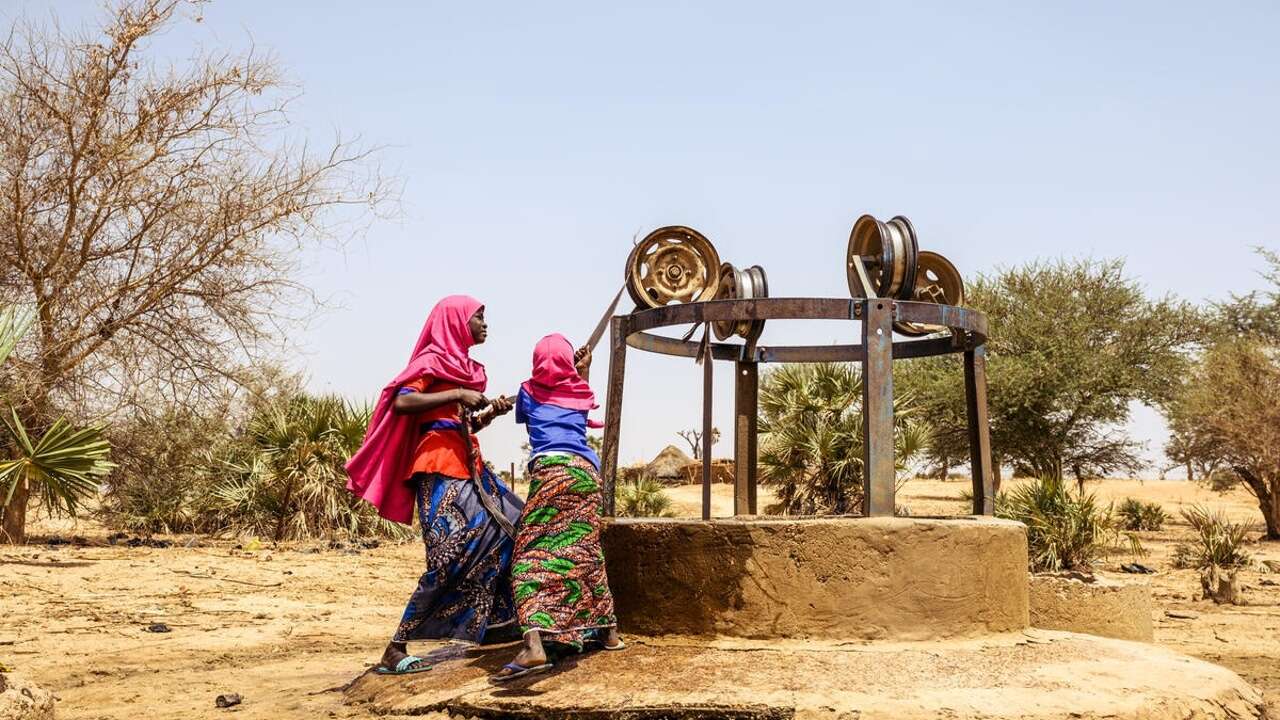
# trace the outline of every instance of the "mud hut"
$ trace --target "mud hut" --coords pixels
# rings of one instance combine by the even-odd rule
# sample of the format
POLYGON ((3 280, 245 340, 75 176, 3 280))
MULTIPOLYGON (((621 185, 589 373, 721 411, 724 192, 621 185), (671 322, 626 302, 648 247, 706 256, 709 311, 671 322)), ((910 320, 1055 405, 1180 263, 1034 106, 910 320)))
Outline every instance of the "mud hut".
POLYGON ((669 445, 660 452, 645 468, 646 473, 651 475, 664 485, 680 485, 684 483, 684 468, 695 461, 674 445, 669 445))

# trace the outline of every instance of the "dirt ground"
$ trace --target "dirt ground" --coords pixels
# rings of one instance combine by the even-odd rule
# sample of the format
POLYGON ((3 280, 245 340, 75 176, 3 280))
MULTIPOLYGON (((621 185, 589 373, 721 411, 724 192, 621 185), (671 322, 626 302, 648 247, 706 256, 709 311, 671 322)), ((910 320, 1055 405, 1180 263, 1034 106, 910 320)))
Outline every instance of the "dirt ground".
MULTIPOLYGON (((110 544, 108 531, 89 522, 74 524, 38 522, 33 545, 0 548, 0 663, 57 693, 59 718, 223 717, 230 711, 243 718, 364 717, 363 711, 343 706, 341 688, 376 660, 422 567, 422 547, 416 542, 355 548, 315 543, 276 547, 192 537, 162 537, 169 547, 131 546, 123 539, 110 544), (231 711, 215 708, 216 695, 239 693, 245 702, 231 711), (164 624, 170 632, 148 631, 156 623, 164 624)), ((1245 607, 1218 606, 1199 600, 1196 572, 1171 568, 1172 549, 1189 531, 1176 515, 1177 507, 1199 503, 1221 508, 1240 520, 1258 521, 1257 510, 1244 492, 1220 496, 1183 481, 1107 481, 1090 486, 1104 501, 1132 496, 1161 502, 1175 519, 1161 532, 1140 534, 1147 556, 1140 561, 1159 570, 1150 580, 1156 601, 1156 641, 1172 649, 1230 667, 1267 694, 1274 717, 1280 717, 1280 574, 1244 571, 1245 607)), ((967 483, 915 480, 905 486, 899 500, 916 515, 961 513, 959 495, 967 483)), ((690 486, 670 490, 680 515, 697 515, 701 489, 690 486)), ((732 506, 731 486, 717 485, 714 494, 713 514, 728 515, 732 506)), ((1249 548, 1254 557, 1280 561, 1280 543, 1256 543, 1249 548)), ((1099 567, 1108 574, 1133 558, 1116 554, 1099 567)))

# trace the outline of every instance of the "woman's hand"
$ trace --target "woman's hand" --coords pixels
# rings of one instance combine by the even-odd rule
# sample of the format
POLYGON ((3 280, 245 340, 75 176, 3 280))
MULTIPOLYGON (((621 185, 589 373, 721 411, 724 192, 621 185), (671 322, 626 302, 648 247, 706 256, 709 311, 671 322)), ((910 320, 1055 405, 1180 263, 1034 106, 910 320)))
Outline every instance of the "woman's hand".
POLYGON ((480 408, 489 404, 488 400, 482 393, 466 388, 459 388, 455 390, 457 397, 456 401, 468 408, 473 409, 480 408))

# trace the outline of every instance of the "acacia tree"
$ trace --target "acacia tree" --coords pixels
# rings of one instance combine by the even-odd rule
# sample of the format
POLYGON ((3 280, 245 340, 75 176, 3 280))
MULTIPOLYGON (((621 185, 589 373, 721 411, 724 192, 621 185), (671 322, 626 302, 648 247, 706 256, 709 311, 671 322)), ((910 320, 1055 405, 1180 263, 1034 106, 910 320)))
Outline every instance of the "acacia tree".
POLYGON ((899 361, 894 363, 894 389, 896 397, 913 405, 919 415, 931 428, 930 441, 924 452, 930 473, 944 480, 948 479, 952 470, 964 466, 969 456, 969 441, 963 381, 963 368, 957 356, 940 356, 899 361))
MULTIPOLYGON (((96 31, 75 32, 19 19, 0 47, 0 300, 35 308, 34 337, 13 356, 25 415, 36 428, 62 410, 103 415, 136 406, 148 393, 190 402, 236 365, 231 358, 257 355, 274 345, 283 324, 312 301, 294 279, 300 250, 323 239, 387 198, 389 188, 368 161, 371 151, 341 139, 319 150, 285 136, 289 95, 276 62, 256 52, 202 54, 180 65, 161 64, 148 53, 148 41, 178 19, 185 0, 123 0, 96 31), (358 212, 329 212, 350 205, 358 212)), ((28 499, 20 492, 4 508, 4 528, 20 538, 28 499)))
MULTIPOLYGON (((1141 468, 1140 447, 1123 430, 1134 401, 1162 408, 1170 401, 1188 364, 1191 344, 1197 337, 1198 319, 1187 305, 1169 298, 1150 300, 1135 281, 1126 278, 1122 261, 1080 260, 1036 263, 979 278, 968 287, 966 303, 985 312, 989 320, 988 363, 988 397, 992 452, 995 463, 1009 462, 1018 472, 1060 480, 1068 474, 1080 481, 1118 471, 1133 472, 1141 468)), ((895 383, 908 393, 935 430, 935 463, 943 453, 951 463, 968 459, 962 374, 954 357, 912 361, 895 368, 895 383)))
POLYGON ((1244 337, 1224 340, 1210 347, 1182 389, 1180 397, 1170 405, 1169 415, 1195 449, 1197 459, 1221 462, 1256 499, 1265 522, 1268 539, 1280 540, 1280 347, 1255 338, 1244 337))
POLYGON ((1280 255, 1265 249, 1258 249, 1268 268, 1261 275, 1272 283, 1270 290, 1252 292, 1214 305, 1206 316, 1203 330, 1208 346, 1191 374, 1177 386, 1177 395, 1165 412, 1171 435, 1165 450, 1170 459, 1186 465, 1190 477, 1193 467, 1200 470, 1200 479, 1219 491, 1241 484, 1257 499, 1270 539, 1280 539, 1280 445, 1280 409, 1276 408, 1280 395, 1280 255))

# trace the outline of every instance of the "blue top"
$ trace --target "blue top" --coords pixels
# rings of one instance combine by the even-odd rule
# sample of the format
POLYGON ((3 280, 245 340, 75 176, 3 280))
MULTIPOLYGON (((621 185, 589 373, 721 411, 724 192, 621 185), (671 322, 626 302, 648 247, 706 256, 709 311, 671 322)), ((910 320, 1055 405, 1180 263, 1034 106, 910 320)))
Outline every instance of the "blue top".
POLYGON ((537 402, 521 387, 515 404, 516 422, 526 424, 528 432, 532 456, 548 452, 562 452, 575 454, 590 462, 599 470, 601 460, 586 442, 587 412, 537 402))

